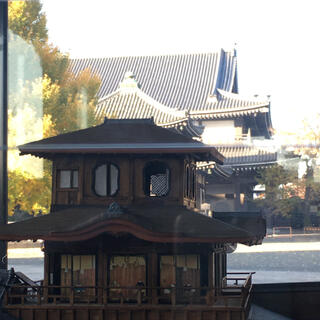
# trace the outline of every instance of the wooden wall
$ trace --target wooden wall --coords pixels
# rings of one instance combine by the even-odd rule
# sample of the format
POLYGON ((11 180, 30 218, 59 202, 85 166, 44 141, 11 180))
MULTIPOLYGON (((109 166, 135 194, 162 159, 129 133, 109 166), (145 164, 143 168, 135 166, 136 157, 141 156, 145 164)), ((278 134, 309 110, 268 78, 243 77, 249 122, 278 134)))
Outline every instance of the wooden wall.
MULTIPOLYGON (((52 205, 107 205, 115 201, 121 205, 152 203, 156 205, 167 204, 174 204, 185 205, 194 209, 196 201, 195 196, 186 196, 184 189, 186 184, 185 169, 185 161, 184 156, 169 155, 163 156, 157 155, 135 156, 131 155, 121 156, 111 156, 94 155, 78 156, 68 155, 68 157, 58 156, 54 159, 53 166, 53 182, 52 205), (149 161, 160 161, 165 163, 168 167, 170 171, 169 184, 169 191, 166 196, 158 197, 150 197, 145 195, 144 186, 144 168, 149 161), (113 196, 99 196, 95 194, 93 186, 94 182, 94 171, 96 167, 107 162, 115 164, 119 170, 119 191, 113 196), (79 183, 78 188, 59 188, 59 170, 79 170, 79 183)), ((193 163, 190 159, 186 161, 193 163)), ((195 190, 194 195, 197 195, 195 190)))

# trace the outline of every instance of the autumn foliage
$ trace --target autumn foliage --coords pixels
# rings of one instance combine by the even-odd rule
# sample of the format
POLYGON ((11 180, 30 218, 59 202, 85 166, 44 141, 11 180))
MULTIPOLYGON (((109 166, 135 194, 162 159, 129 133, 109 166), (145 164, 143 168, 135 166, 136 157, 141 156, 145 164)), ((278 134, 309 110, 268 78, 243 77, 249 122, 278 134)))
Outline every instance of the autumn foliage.
POLYGON ((48 42, 48 31, 46 25, 46 16, 39 1, 11 1, 9 5, 9 81, 9 139, 9 151, 8 156, 9 170, 8 177, 9 199, 8 210, 10 216, 17 209, 29 212, 49 212, 51 199, 51 165, 46 161, 29 156, 19 157, 17 146, 28 142, 94 125, 96 121, 94 114, 96 102, 96 94, 100 84, 99 78, 91 74, 90 70, 86 70, 76 76, 68 69, 70 57, 48 42))

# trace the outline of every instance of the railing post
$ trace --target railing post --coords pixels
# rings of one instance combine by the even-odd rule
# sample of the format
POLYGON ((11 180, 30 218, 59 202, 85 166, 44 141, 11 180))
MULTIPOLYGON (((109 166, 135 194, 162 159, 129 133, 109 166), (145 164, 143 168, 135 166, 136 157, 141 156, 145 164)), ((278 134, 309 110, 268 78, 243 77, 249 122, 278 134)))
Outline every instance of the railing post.
POLYGON ((40 305, 41 303, 41 298, 40 289, 38 289, 37 292, 37 304, 40 305))
POLYGON ((207 305, 213 305, 214 301, 214 289, 209 287, 207 291, 206 298, 207 305))
POLYGON ((74 303, 74 287, 71 287, 70 303, 72 306, 74 303))
POLYGON ((104 287, 103 290, 103 304, 106 305, 107 303, 108 298, 107 293, 107 289, 108 291, 107 287, 104 287))
POLYGON ((176 287, 172 287, 171 290, 171 303, 172 305, 176 305, 176 287))
POLYGON ((9 302, 8 295, 8 287, 6 287, 5 290, 4 301, 4 305, 8 305, 8 300, 9 302))
POLYGON ((99 287, 97 288, 98 298, 98 302, 99 304, 103 304, 103 299, 104 289, 103 287, 99 287))
POLYGON ((152 287, 151 290, 151 303, 155 305, 158 304, 158 297, 157 290, 159 289, 152 287))
POLYGON ((48 286, 44 286, 46 287, 43 287, 43 301, 46 305, 48 302, 48 298, 49 290, 48 286))

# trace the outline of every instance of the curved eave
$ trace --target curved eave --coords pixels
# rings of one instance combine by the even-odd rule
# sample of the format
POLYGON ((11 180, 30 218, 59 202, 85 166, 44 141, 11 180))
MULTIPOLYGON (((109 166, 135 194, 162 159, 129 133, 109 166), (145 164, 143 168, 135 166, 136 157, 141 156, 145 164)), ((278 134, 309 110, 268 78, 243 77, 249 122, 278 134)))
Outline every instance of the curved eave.
POLYGON ((278 162, 276 161, 272 161, 272 162, 257 164, 247 165, 228 165, 224 167, 229 168, 233 168, 231 169, 235 172, 248 172, 255 171, 267 168, 274 165, 278 164, 278 162))
POLYGON ((213 110, 212 109, 201 111, 194 112, 196 111, 194 111, 190 112, 190 117, 195 120, 216 119, 228 118, 232 118, 242 116, 249 116, 261 113, 265 114, 269 112, 269 107, 265 105, 261 105, 263 106, 246 107, 248 108, 231 109, 213 110))
POLYGON ((259 243, 260 239, 254 236, 240 237, 192 237, 182 234, 163 233, 151 231, 136 224, 129 221, 125 221, 120 219, 115 219, 107 221, 99 222, 77 231, 71 232, 65 232, 33 235, 11 235, 1 234, 0 239, 8 241, 16 241, 28 239, 36 240, 39 239, 50 241, 61 241, 65 242, 84 241, 94 238, 104 233, 115 234, 113 235, 128 233, 142 240, 160 243, 237 243, 241 243, 249 245, 259 243))

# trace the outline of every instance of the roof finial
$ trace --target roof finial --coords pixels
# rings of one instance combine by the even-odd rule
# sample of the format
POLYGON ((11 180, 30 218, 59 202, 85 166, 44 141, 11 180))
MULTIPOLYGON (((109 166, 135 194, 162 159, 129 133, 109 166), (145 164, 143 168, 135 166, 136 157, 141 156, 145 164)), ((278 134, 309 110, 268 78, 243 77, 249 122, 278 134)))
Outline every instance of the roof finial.
POLYGON ((136 78, 135 74, 131 71, 127 71, 125 74, 122 82, 120 82, 119 86, 121 90, 130 90, 140 88, 140 86, 136 80, 136 78))

